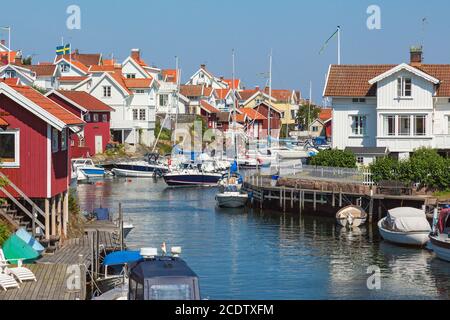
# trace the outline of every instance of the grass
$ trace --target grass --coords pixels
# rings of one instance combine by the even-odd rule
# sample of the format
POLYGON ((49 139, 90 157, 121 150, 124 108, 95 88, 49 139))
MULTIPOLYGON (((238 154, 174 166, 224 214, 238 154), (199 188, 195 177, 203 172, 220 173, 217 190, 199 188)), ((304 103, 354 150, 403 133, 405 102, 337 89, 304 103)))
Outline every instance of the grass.
POLYGON ((450 200, 450 189, 443 191, 435 192, 433 195, 438 198, 438 200, 442 201, 445 200, 450 200))

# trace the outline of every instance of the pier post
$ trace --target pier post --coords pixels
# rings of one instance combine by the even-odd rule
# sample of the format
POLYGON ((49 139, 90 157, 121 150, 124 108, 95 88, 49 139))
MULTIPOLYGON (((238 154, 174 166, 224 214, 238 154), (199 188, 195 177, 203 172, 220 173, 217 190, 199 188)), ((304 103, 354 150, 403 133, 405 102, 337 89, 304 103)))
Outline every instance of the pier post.
POLYGON ((306 209, 305 208, 305 192, 303 189, 302 193, 302 197, 301 195, 302 201, 302 210, 306 209))
POLYGON ((334 209, 335 205, 335 194, 333 191, 332 196, 332 206, 334 209))
POLYGON ((62 194, 60 194, 59 196, 58 194, 57 209, 57 235, 61 237, 62 233, 62 194))
POLYGON ((286 188, 284 185, 283 190, 283 211, 285 214, 286 210, 286 188))
POLYGON ((381 220, 382 218, 382 209, 381 202, 382 201, 378 200, 378 220, 381 220))
POLYGON ((50 238, 50 201, 49 199, 45 199, 44 201, 45 211, 45 236, 46 240, 49 240, 50 238))
POLYGON ((282 188, 279 188, 279 206, 281 210, 282 208, 282 188))
POLYGON ((124 248, 123 225, 123 216, 122 205, 123 204, 119 203, 119 231, 120 247, 120 248, 122 252, 124 248))
POLYGON ((69 217, 69 191, 65 191, 64 193, 63 206, 63 220, 62 218, 63 224, 63 235, 66 236, 67 236, 68 225, 69 217))
POLYGON ((339 199, 339 208, 342 208, 343 202, 342 188, 341 190, 340 188, 339 199))
POLYGON ((299 199, 298 197, 299 203, 299 213, 301 216, 302 212, 302 190, 299 190, 299 199))
POLYGON ((369 223, 372 224, 373 222, 373 211, 374 201, 372 192, 371 190, 371 194, 369 208, 369 223))
POLYGON ((290 208, 293 209, 294 205, 294 192, 292 188, 291 191, 291 203, 290 208))
POLYGON ((317 210, 316 195, 317 195, 316 191, 314 191, 313 196, 314 197, 313 202, 313 206, 315 213, 317 210))

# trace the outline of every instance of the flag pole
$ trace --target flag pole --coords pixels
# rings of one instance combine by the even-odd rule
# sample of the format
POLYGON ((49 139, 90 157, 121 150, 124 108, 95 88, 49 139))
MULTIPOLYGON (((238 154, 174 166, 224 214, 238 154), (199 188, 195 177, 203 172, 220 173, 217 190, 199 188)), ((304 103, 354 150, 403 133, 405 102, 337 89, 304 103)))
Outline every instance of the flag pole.
POLYGON ((9 49, 8 60, 8 64, 12 63, 11 62, 11 28, 9 25, 8 30, 8 45, 9 49))
POLYGON ((341 65, 341 28, 340 26, 336 27, 338 28, 338 65, 341 65))

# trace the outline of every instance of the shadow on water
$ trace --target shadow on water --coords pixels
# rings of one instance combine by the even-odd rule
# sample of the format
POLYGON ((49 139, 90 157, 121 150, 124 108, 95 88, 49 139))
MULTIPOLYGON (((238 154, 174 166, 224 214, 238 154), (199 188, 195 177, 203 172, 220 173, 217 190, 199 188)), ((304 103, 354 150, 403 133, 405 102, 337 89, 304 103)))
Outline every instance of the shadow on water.
POLYGON ((215 196, 217 188, 193 188, 167 189, 163 181, 129 179, 115 179, 96 184, 79 186, 77 192, 81 207, 88 211, 100 204, 117 210, 119 202, 123 204, 125 217, 132 220, 136 228, 127 238, 127 245, 132 248, 157 247, 164 241, 171 245, 183 246, 183 256, 200 277, 203 296, 215 299, 426 299, 434 298, 448 299, 450 287, 450 264, 435 259, 433 254, 425 250, 397 247, 381 241, 376 226, 369 225, 353 230, 337 227, 334 218, 316 217, 312 215, 294 215, 248 209, 225 209, 216 207, 215 196), (367 268, 375 265, 381 270, 381 290, 368 290, 367 285, 367 268))

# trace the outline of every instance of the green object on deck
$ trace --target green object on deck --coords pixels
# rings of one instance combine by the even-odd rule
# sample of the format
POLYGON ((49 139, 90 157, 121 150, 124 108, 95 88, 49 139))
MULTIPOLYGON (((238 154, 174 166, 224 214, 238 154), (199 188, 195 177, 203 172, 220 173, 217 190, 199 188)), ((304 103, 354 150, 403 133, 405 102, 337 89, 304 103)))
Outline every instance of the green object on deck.
POLYGON ((23 260, 23 263, 27 264, 32 263, 39 258, 40 254, 31 246, 21 239, 17 235, 13 234, 4 242, 3 247, 3 251, 6 258, 8 260, 13 264, 17 264, 17 259, 23 260))

